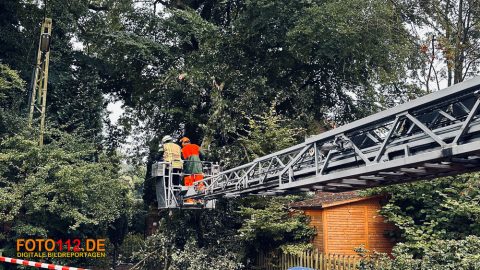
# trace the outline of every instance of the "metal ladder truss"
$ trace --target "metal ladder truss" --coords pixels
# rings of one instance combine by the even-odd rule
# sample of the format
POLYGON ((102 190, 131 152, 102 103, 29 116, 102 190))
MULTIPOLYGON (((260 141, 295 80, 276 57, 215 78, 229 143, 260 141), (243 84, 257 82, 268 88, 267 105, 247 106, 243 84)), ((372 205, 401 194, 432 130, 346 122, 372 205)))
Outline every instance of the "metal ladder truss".
POLYGON ((318 190, 333 192, 349 191, 459 174, 465 172, 480 170, 480 127, 479 106, 480 76, 470 80, 433 93, 307 139, 302 143, 257 159, 247 164, 224 171, 204 179, 205 189, 190 197, 209 199, 257 194, 262 195, 274 195, 294 191, 318 190))

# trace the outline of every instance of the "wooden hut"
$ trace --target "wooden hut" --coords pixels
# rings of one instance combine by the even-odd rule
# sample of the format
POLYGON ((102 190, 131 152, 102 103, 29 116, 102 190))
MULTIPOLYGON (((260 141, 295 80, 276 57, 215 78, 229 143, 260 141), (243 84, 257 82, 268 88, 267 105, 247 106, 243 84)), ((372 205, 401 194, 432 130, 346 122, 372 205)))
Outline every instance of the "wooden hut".
POLYGON ((310 217, 310 224, 316 228, 317 234, 313 242, 316 248, 323 253, 338 254, 356 254, 354 249, 362 245, 369 250, 373 250, 384 253, 391 253, 394 243, 386 234, 396 229, 394 225, 385 222, 384 218, 378 213, 385 198, 384 196, 363 197, 354 192, 332 193, 322 192, 316 194, 313 199, 303 201, 292 204, 293 208, 303 210, 305 214, 310 217))

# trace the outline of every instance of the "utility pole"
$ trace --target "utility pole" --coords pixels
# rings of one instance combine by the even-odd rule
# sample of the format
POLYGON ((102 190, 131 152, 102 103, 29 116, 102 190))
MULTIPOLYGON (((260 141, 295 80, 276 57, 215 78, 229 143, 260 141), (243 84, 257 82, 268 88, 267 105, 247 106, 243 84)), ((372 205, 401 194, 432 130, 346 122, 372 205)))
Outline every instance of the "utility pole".
POLYGON ((40 124, 39 145, 43 147, 43 141, 45 129, 46 98, 47 96, 48 73, 49 67, 50 45, 51 40, 52 22, 51 18, 45 18, 43 23, 42 23, 36 64, 33 87, 30 100, 29 121, 29 127, 32 127, 32 124, 40 124))

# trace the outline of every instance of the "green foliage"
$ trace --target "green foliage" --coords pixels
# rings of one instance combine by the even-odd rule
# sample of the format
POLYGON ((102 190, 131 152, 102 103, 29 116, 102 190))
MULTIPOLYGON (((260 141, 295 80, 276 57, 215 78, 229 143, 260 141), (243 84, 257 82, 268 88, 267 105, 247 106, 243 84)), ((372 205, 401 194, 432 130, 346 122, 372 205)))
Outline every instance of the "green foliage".
POLYGON ((479 269, 480 265, 480 238, 476 236, 469 236, 462 240, 436 240, 426 249, 423 257, 415 259, 410 252, 408 246, 405 250, 405 246, 401 244, 394 248, 393 260, 384 255, 376 254, 373 256, 362 256, 362 259, 357 269, 362 270, 439 270, 468 270, 479 269))
POLYGON ((249 117, 248 125, 239 137, 237 141, 231 145, 227 146, 221 147, 215 142, 212 143, 212 150, 209 156, 220 158, 223 166, 227 168, 236 165, 252 161, 254 159, 289 147, 299 142, 305 134, 305 130, 296 126, 295 124, 278 114, 275 110, 275 106, 271 106, 268 112, 255 116, 249 117))
POLYGON ((400 230, 400 237, 405 249, 409 248, 411 253, 417 256, 422 256, 425 249, 434 245, 434 240, 459 240, 471 235, 480 236, 480 212, 479 173, 473 173, 427 181, 423 181, 411 184, 393 186, 385 188, 379 191, 389 193, 391 197, 388 204, 383 207, 381 212, 387 219, 395 224, 400 230))
POLYGON ((122 244, 119 249, 119 261, 128 263, 132 263, 136 261, 134 259, 135 257, 135 253, 140 252, 142 248, 144 248, 145 244, 144 237, 142 234, 133 234, 129 233, 124 239, 122 244))
POLYGON ((355 251, 360 258, 360 260, 358 264, 357 265, 357 269, 360 270, 367 270, 386 269, 384 270, 389 269, 388 266, 389 268, 391 262, 386 254, 374 252, 372 253, 362 245, 356 248, 355 247, 355 251))
POLYGON ((144 269, 241 269, 243 245, 237 241, 235 234, 239 224, 239 220, 234 214, 232 204, 224 202, 219 204, 216 210, 207 211, 198 210, 192 211, 185 211, 179 210, 163 211, 161 220, 159 221, 158 230, 153 236, 147 238, 144 249, 140 252, 136 254, 136 259, 140 261, 139 265, 144 269))
POLYGON ((96 236, 106 229, 106 225, 119 217, 125 207, 129 204, 125 196, 129 191, 127 185, 119 178, 115 164, 106 156, 91 144, 77 137, 63 133, 52 134, 49 143, 42 148, 37 147, 36 142, 26 139, 22 134, 7 138, 1 142, 0 153, 0 216, 3 224, 11 229, 2 233, 2 237, 10 239, 21 236, 52 237, 76 237, 96 236))
POLYGON ((16 98, 20 97, 20 92, 24 92, 25 83, 20 77, 18 73, 10 68, 6 65, 0 63, 0 100, 2 103, 2 108, 6 108, 3 102, 9 102, 9 104, 14 104, 16 98))
POLYGON ((364 260, 361 269, 457 269, 476 269, 480 266, 477 261, 480 256, 478 252, 480 229, 480 212, 479 173, 472 173, 449 177, 401 185, 392 186, 375 190, 370 193, 387 193, 391 195, 389 201, 381 210, 382 215, 399 228, 397 239, 400 243, 394 248, 394 261, 387 258, 376 258, 372 261, 364 260), (382 267, 376 267, 375 260, 380 260, 382 267))
POLYGON ((0 138, 2 138, 8 134, 17 131, 21 129, 22 120, 19 116, 21 100, 25 90, 25 82, 20 77, 18 73, 7 66, 3 64, 0 64, 0 138))
MULTIPOLYGON (((53 24, 48 87, 47 124, 68 132, 75 132, 83 136, 101 142, 102 112, 104 108, 102 92, 98 85, 100 81, 98 74, 97 60, 87 53, 74 48, 72 40, 77 40, 82 33, 82 24, 90 12, 88 8, 90 2, 77 0, 68 2, 52 0, 48 2, 47 15, 53 19, 53 24)), ((0 49, 0 61, 18 72, 21 78, 27 82, 31 82, 36 59, 38 40, 40 33, 40 25, 44 17, 44 13, 41 5, 34 1, 25 1, 12 0, 0 2, 0 49)), ((14 97, 19 109, 14 113, 28 115, 27 102, 27 91, 22 87, 23 93, 14 97)))
POLYGON ((292 210, 288 205, 303 198, 299 196, 284 196, 286 197, 256 198, 245 198, 238 212, 243 218, 242 226, 238 231, 240 239, 246 241, 249 246, 253 247, 256 251, 265 250, 270 250, 276 248, 285 248, 286 250, 293 251, 297 249, 303 249, 307 246, 303 245, 310 241, 315 234, 314 229, 308 225, 308 217, 301 213, 292 210))
MULTIPOLYGON (((405 255, 402 260, 392 263, 392 269, 413 269, 411 268, 424 269, 478 269, 480 266, 479 260, 480 256, 480 238, 477 236, 469 236, 462 240, 437 240, 427 249, 423 257, 417 260, 409 258, 405 255)), ((399 247, 395 249, 395 254, 399 254, 408 252, 408 247, 405 251, 403 245, 399 245, 399 247)))
POLYGON ((254 159, 286 148, 291 146, 298 142, 303 130, 301 128, 297 128, 293 125, 288 123, 285 118, 276 113, 273 105, 269 110, 270 111, 256 117, 256 119, 249 119, 249 124, 246 132, 247 134, 240 137, 238 141, 245 150, 244 156, 254 159))
POLYGON ((244 269, 241 267, 249 267, 260 250, 266 250, 280 247, 288 252, 298 252, 312 247, 308 242, 315 233, 313 229, 308 226, 308 220, 306 216, 299 213, 290 211, 288 204, 302 198, 298 196, 289 196, 285 197, 263 198, 248 198, 218 202, 217 209, 206 211, 189 211, 173 210, 169 212, 162 212, 162 218, 159 223, 157 233, 146 240, 145 249, 135 255, 143 269, 244 269))
MULTIPOLYGON (((393 100, 387 96, 395 88, 403 88, 394 99, 403 98, 410 90, 407 84, 401 79, 406 77, 406 65, 410 60, 413 48, 409 40, 409 35, 403 25, 401 19, 394 6, 384 1, 374 1, 349 0, 345 1, 323 1, 307 7, 301 17, 287 33, 289 49, 293 55, 307 65, 307 70, 314 70, 316 77, 308 78, 319 83, 323 88, 339 95, 338 101, 329 93, 323 93, 323 100, 314 96, 316 104, 310 104, 310 100, 303 100, 307 106, 313 106, 325 103, 338 109, 338 118, 351 120, 356 116, 364 116, 378 110, 376 101, 383 101, 383 106, 393 106, 393 100), (349 92, 355 93, 356 97, 352 101, 345 95, 349 92), (372 85, 376 83, 380 85, 377 89, 372 85)), ((304 98, 313 98, 309 95, 304 98)), ((315 111, 309 107, 309 111, 315 111)))
POLYGON ((190 239, 185 245, 184 250, 176 250, 172 255, 172 261, 169 269, 176 270, 181 270, 185 269, 192 270, 202 270, 210 269, 214 270, 233 269, 231 270, 242 269, 243 265, 239 262, 238 253, 234 250, 223 249, 215 246, 199 248, 195 241, 190 239))
POLYGON ((257 116, 269 111, 274 103, 275 114, 294 122, 295 127, 306 128, 312 122, 322 122, 326 114, 333 113, 338 123, 346 122, 377 110, 376 100, 392 107, 397 96, 410 98, 409 93, 416 90, 406 82, 405 65, 412 57, 408 34, 393 5, 382 1, 343 0, 339 1, 254 1, 230 0, 217 2, 207 1, 167 1, 164 9, 158 9, 156 3, 150 2, 138 8, 126 1, 104 12, 103 17, 93 13, 86 16, 85 33, 79 37, 90 45, 89 50, 97 55, 101 89, 124 101, 128 111, 123 122, 129 127, 141 120, 146 134, 145 142, 167 134, 187 135, 197 142, 203 141, 203 146, 211 145, 212 158, 218 159, 244 152, 235 142, 248 135, 257 116), (384 93, 396 92, 388 98, 379 98, 384 93), (224 148, 235 149, 228 154, 224 148))

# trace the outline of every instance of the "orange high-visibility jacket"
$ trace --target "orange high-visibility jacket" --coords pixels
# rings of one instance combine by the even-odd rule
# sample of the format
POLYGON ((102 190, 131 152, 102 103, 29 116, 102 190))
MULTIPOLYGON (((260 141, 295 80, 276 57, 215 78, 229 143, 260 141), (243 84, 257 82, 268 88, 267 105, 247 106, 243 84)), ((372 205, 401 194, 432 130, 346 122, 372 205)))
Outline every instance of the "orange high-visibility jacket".
POLYGON ((189 157, 193 155, 200 156, 200 148, 198 145, 194 144, 188 144, 184 146, 181 151, 184 159, 188 159, 189 157))
POLYGON ((195 144, 186 144, 182 149, 182 154, 185 161, 184 164, 184 174, 198 174, 202 173, 202 165, 201 163, 200 156, 202 153, 199 146, 195 144))

